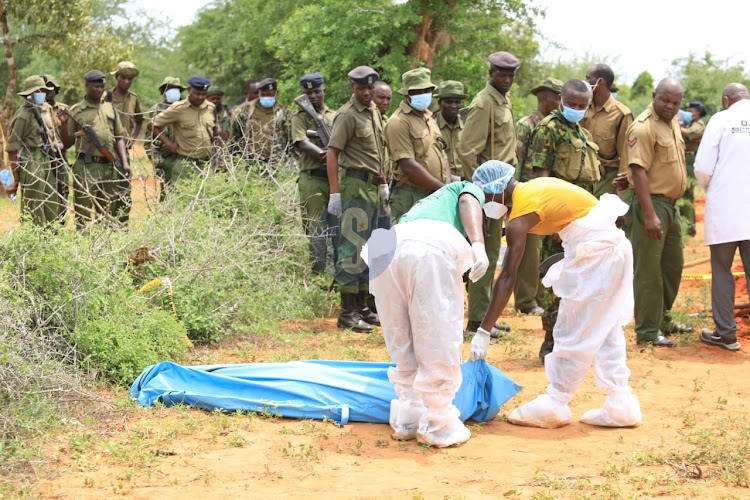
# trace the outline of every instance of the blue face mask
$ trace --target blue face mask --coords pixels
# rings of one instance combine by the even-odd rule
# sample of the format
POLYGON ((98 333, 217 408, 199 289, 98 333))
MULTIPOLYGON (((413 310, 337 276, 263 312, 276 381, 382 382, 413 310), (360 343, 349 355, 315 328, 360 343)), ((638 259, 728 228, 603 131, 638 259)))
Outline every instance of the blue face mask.
POLYGON ((276 97, 260 97, 259 100, 260 105, 266 108, 270 108, 273 107, 276 102, 276 97))
POLYGON ((35 105, 41 105, 46 99, 46 93, 44 92, 34 92, 36 93, 32 93, 32 100, 35 105))
POLYGON ((568 122, 572 123, 576 123, 583 119, 586 111, 585 109, 581 110, 575 110, 571 108, 567 107, 563 104, 562 115, 568 122))
POLYGON ((611 92, 611 94, 613 98, 613 99, 617 99, 617 92, 611 92))
POLYGON ((431 103, 432 99, 432 92, 410 96, 410 106, 418 111, 423 111, 427 109, 431 103))
POLYGON ((181 92, 179 88, 171 88, 165 91, 165 99, 167 103, 173 103, 179 100, 181 96, 181 92))
POLYGON ((683 120, 686 125, 690 123, 691 123, 693 116, 692 118, 692 113, 689 111, 685 111, 684 115, 683 116, 683 120))

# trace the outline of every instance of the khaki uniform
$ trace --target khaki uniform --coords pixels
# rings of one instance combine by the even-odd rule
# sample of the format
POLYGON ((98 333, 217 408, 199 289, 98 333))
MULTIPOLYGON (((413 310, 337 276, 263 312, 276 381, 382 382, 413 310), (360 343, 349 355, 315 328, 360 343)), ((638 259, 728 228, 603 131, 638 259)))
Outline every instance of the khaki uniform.
MULTIPOLYGON (((540 282, 540 274, 538 268, 540 261, 541 239, 539 235, 528 233, 526 239, 525 250, 517 271, 516 281, 514 285, 514 306, 516 310, 527 310, 544 303, 544 288, 540 282)), ((524 182, 530 180, 533 176, 533 171, 530 166, 526 167, 526 160, 530 151, 533 132, 543 118, 539 111, 535 109, 528 115, 520 119, 516 126, 517 134, 516 151, 519 167, 516 172, 516 179, 524 182)))
POLYGON ((492 159, 498 160, 517 166, 516 149, 516 136, 515 123, 509 98, 503 95, 488 83, 484 89, 478 93, 469 106, 459 149, 463 168, 463 174, 466 179, 470 180, 476 167, 485 161, 492 159), (493 111, 494 113, 494 135, 491 129, 493 111))
POLYGON ((254 100, 236 110, 234 114, 233 135, 237 142, 238 150, 246 161, 261 161, 266 162, 270 160, 274 154, 282 153, 286 148, 288 140, 288 121, 286 108, 280 105, 277 101, 272 108, 266 108, 260 105, 258 100, 254 100))
MULTIPOLYGON (((550 176, 565 180, 592 192, 595 183, 600 180, 600 164, 598 158, 598 147, 593 141, 591 134, 578 123, 572 124, 565 119, 559 110, 553 110, 550 114, 543 118, 534 132, 526 160, 526 168, 547 170, 550 176)), ((556 322, 560 301, 550 288, 544 291, 542 323, 547 339, 551 338, 556 322)), ((543 236, 540 259, 545 259, 556 253, 563 252, 562 245, 550 236, 543 236)))
MULTIPOLYGON (((302 207, 303 226, 309 238, 309 246, 313 269, 317 271, 324 271, 326 266, 327 246, 327 239, 325 235, 328 228, 326 208, 329 200, 330 188, 326 168, 326 161, 321 162, 301 151, 298 160, 300 175, 298 180, 299 200, 302 207)), ((307 137, 307 130, 318 130, 318 126, 314 119, 304 110, 300 110, 291 118, 291 128, 292 144, 304 141, 309 141, 322 149, 326 149, 328 145, 323 143, 318 137, 307 137)), ((331 130, 336 112, 325 105, 320 116, 331 130)))
POLYGON ((460 114, 456 119, 456 123, 452 126, 447 122, 439 110, 434 116, 441 134, 447 144, 446 153, 450 168, 451 174, 460 177, 463 175, 463 169, 460 157, 460 153, 459 149, 464 128, 464 124, 460 114))
MULTIPOLYGON (((445 167, 447 160, 443 147, 439 140, 441 136, 439 129, 429 109, 422 113, 416 112, 403 100, 383 129, 383 137, 388 149, 389 158, 396 166, 399 160, 412 158, 424 167, 429 174, 443 183, 450 182, 446 177, 445 167)), ((396 167, 395 176, 397 183, 390 202, 393 213, 393 217, 396 221, 417 202, 429 195, 430 191, 411 182, 400 167, 396 167)))
MULTIPOLYGON (((459 149, 464 178, 470 181, 477 166, 485 161, 492 159, 499 160, 517 167, 516 148, 516 134, 515 123, 509 98, 487 83, 484 89, 478 93, 469 105, 459 149)), ((470 323, 481 322, 489 306, 491 289, 494 278, 494 272, 488 272, 479 280, 468 284, 469 305, 468 310, 468 319, 470 323)), ((495 270, 501 245, 502 229, 502 220, 490 219, 486 224, 485 248, 489 259, 489 270, 495 270)))
MULTIPOLYGON (((27 103, 18 109, 11 120, 5 151, 17 151, 20 165, 19 176, 22 198, 22 212, 30 214, 34 224, 41 225, 61 220, 64 215, 65 201, 60 195, 58 187, 58 175, 67 175, 67 171, 57 171, 57 165, 41 150, 44 143, 39 127, 39 123, 32 110, 34 104, 27 103)), ((60 141, 55 128, 54 116, 50 105, 45 102, 37 107, 50 144, 60 141)))
POLYGON ((342 294, 363 292, 369 290, 369 272, 366 264, 360 256, 361 249, 377 225, 379 203, 378 184, 384 180, 380 177, 384 168, 383 121, 380 113, 373 102, 367 108, 353 97, 341 108, 334 119, 329 146, 340 150, 339 163, 341 170, 339 177, 342 211, 340 230, 340 238, 337 249, 335 279, 342 294))
MULTIPOLYGON (((91 152, 91 162, 86 162, 85 154, 91 142, 86 134, 75 139, 77 158, 73 167, 74 189, 74 206, 77 226, 81 227, 86 221, 92 221, 95 213, 117 218, 114 201, 119 197, 128 194, 118 192, 125 178, 122 172, 117 170, 113 164, 109 162, 101 151, 95 148, 91 152)), ((95 106, 84 99, 70 108, 70 114, 82 125, 90 125, 116 158, 116 138, 125 138, 126 132, 112 103, 104 101, 95 106)), ((72 136, 80 129, 73 120, 68 120, 68 133, 72 136)))
MULTIPOLYGON (((135 93, 128 91, 124 98, 118 98, 114 93, 114 89, 108 93, 108 97, 115 107, 118 113, 118 118, 121 122, 126 132, 126 144, 128 139, 133 141, 138 138, 131 135, 136 124, 141 125, 143 121, 143 114, 139 97, 135 93)), ((123 178, 117 189, 124 194, 116 199, 113 209, 116 213, 121 211, 120 222, 126 224, 129 219, 129 210, 132 205, 131 184, 129 179, 123 178)))
POLYGON ((695 220, 694 189, 697 182, 694 171, 695 154, 696 154, 706 127, 705 123, 700 119, 690 123, 686 128, 688 135, 685 145, 685 153, 687 177, 687 184, 685 192, 678 204, 680 215, 689 235, 695 236, 695 220))
POLYGON ((599 149, 598 155, 602 166, 601 173, 601 180, 596 184, 593 194, 598 197, 605 193, 615 194, 616 190, 612 182, 619 171, 625 171, 627 160, 621 161, 626 149, 627 131, 633 120, 633 115, 629 108, 615 99, 611 95, 600 109, 595 112, 592 100, 580 125, 590 132, 599 149))
MULTIPOLYGON (((687 174, 685 166, 684 145, 676 118, 668 123, 657 116, 652 105, 645 110, 628 129, 628 163, 640 166, 647 171, 652 204, 661 224, 663 235, 658 241, 647 237, 645 225, 645 214, 633 188, 626 192, 623 199, 631 205, 626 217, 627 233, 633 247, 634 264, 635 331, 639 341, 652 341, 662 334, 661 324, 670 322, 669 313, 679 290, 683 263, 683 245, 681 224, 675 204, 685 191, 687 174)), ((628 178, 632 187, 632 169, 628 167, 628 178)))

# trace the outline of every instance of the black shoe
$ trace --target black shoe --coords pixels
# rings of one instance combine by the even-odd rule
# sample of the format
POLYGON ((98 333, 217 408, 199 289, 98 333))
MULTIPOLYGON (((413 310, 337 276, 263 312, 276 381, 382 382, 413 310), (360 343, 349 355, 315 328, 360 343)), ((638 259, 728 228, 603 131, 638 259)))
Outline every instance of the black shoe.
POLYGON ((651 345, 655 347, 666 347, 671 348, 675 346, 674 342, 673 342, 663 335, 659 335, 653 340, 638 340, 636 344, 643 346, 651 345))
MULTIPOLYGON (((510 332, 511 328, 509 325, 504 324, 500 323, 496 323, 494 327, 490 330, 490 338, 495 339, 500 338, 504 336, 506 332, 510 332)), ((466 329, 464 332, 464 336, 473 336, 481 325, 481 322, 475 321, 468 321, 466 329)))
POLYGON ((539 354, 539 358, 542 365, 546 364, 545 363, 545 356, 553 352, 554 346, 554 340, 545 340, 542 344, 540 348, 539 354))
POLYGON ((367 333, 372 332, 372 327, 362 319, 358 312, 357 303, 357 295, 352 293, 341 293, 341 310, 337 322, 338 328, 351 329, 356 332, 367 333))
POLYGON ((661 330, 665 336, 672 334, 677 334, 690 333, 694 331, 694 327, 673 322, 670 322, 662 327, 661 330))
POLYGON ((379 316, 373 311, 369 308, 368 303, 368 299, 369 293, 365 291, 360 291, 357 295, 357 309, 359 314, 363 321, 371 325, 380 326, 379 316))
POLYGON ((523 309, 519 309, 520 314, 539 316, 543 314, 544 310, 544 309, 537 305, 532 307, 523 309))
POLYGON ((726 342, 723 338, 715 334, 714 330, 706 329, 702 329, 699 335, 700 340, 705 343, 711 345, 717 346, 725 349, 731 351, 736 351, 740 350, 740 346, 739 342, 735 338, 735 341, 731 343, 726 342))

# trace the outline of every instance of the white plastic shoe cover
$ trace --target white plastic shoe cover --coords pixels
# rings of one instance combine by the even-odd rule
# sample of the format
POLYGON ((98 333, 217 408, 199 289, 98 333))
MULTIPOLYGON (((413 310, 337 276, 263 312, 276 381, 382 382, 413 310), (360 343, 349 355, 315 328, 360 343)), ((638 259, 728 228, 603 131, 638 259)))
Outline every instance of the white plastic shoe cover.
POLYGON ((640 425, 642 421, 642 414, 637 396, 633 394, 629 390, 626 392, 614 392, 609 395, 601 409, 595 409, 587 411, 580 419, 581 422, 591 425, 610 427, 632 427, 640 425))
POLYGON ((419 422, 419 429, 417 435, 418 442, 424 444, 441 448, 450 446, 468 441, 471 436, 471 432, 463 423, 459 418, 460 412, 453 404, 448 407, 443 409, 437 410, 428 409, 419 422))
POLYGON ((545 428, 557 428, 566 425, 570 423, 571 415, 570 408, 565 404, 551 397, 547 394, 542 394, 532 401, 517 408, 509 415, 508 419, 512 424, 527 426, 545 428))
POLYGON ((420 419, 426 410, 426 407, 420 403, 412 401, 400 399, 395 399, 391 401, 389 422, 393 430, 391 435, 393 439, 402 440, 410 440, 416 438, 420 419))

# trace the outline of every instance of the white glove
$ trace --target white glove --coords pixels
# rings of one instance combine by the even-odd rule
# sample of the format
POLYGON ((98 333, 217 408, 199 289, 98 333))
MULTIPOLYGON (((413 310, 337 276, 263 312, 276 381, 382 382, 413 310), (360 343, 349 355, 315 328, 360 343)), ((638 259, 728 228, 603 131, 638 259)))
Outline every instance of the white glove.
POLYGON ((388 184, 382 183, 384 184, 379 184, 378 188, 379 192, 380 199, 385 202, 388 202, 390 199, 390 192, 388 184))
POLYGON ((488 269, 489 265, 489 261, 485 249, 485 244, 478 242, 474 242, 471 246, 473 258, 473 264, 469 274, 469 279, 473 282, 475 282, 482 278, 488 269))
POLYGON ((331 193, 330 195, 329 202, 327 208, 328 213, 339 218, 342 214, 342 206, 341 197, 340 193, 331 193))
POLYGON ((475 361, 479 359, 485 359, 490 342, 491 336, 489 332, 480 327, 479 326, 472 340, 470 350, 471 356, 471 360, 475 361))

